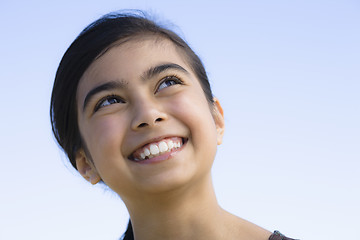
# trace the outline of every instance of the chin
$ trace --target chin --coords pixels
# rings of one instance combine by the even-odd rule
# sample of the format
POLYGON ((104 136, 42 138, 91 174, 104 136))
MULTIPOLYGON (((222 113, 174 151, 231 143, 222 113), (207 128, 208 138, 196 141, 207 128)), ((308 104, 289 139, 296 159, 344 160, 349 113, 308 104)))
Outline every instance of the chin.
POLYGON ((165 173, 161 174, 161 176, 154 176, 153 178, 145 180, 145 182, 142 182, 141 186, 141 191, 143 191, 143 193, 150 194, 155 194, 168 193, 173 191, 175 192, 185 188, 189 185, 191 185, 193 181, 193 178, 189 171, 186 172, 182 171, 172 171, 165 173))

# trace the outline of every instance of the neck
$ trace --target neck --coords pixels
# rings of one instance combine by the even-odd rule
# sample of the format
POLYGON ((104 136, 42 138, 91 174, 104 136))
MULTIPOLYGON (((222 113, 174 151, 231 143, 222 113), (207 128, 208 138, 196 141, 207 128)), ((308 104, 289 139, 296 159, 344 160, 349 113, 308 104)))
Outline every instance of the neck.
POLYGON ((178 239, 224 239, 224 233, 227 233, 229 220, 235 217, 225 211, 218 205, 210 176, 199 184, 184 188, 175 190, 173 192, 142 197, 140 201, 133 201, 126 203, 127 207, 129 211, 133 227, 134 235, 136 240, 167 239, 177 240, 178 239))

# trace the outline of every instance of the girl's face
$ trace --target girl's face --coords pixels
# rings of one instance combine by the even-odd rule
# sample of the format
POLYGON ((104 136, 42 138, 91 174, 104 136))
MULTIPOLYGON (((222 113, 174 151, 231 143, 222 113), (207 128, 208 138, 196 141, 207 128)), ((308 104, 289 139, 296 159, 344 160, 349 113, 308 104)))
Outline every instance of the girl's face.
POLYGON ((215 156, 217 144, 221 142, 224 125, 221 107, 217 101, 210 106, 206 99, 200 84, 191 69, 170 40, 161 40, 147 39, 139 41, 130 41, 111 48, 91 64, 84 74, 79 83, 77 94, 78 125, 84 142, 84 149, 78 152, 76 161, 79 172, 87 179, 95 179, 100 178, 124 199, 131 197, 138 197, 145 193, 153 193, 170 190, 181 186, 190 185, 210 174, 210 170, 215 156))

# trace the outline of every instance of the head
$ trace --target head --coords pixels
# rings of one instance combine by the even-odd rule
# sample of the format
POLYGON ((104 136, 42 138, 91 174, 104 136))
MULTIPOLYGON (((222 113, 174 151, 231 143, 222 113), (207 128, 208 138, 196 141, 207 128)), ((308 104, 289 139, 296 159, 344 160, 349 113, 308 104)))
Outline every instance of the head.
POLYGON ((84 147, 77 120, 78 114, 76 105, 77 91, 79 82, 84 73, 88 68, 97 58, 105 53, 114 44, 121 44, 147 36, 169 40, 183 56, 186 60, 199 81, 209 105, 214 104, 214 100, 206 72, 200 59, 192 50, 185 41, 173 32, 156 24, 152 21, 147 19, 143 14, 138 12, 127 14, 108 14, 91 24, 81 32, 65 53, 61 61, 57 71, 52 92, 50 114, 53 133, 58 143, 67 155, 73 167, 76 168, 76 155, 78 151, 84 147))
MULTIPOLYGON (((56 139, 67 155, 72 165, 86 178, 93 183, 99 182, 101 175, 105 177, 104 182, 122 197, 130 212, 131 204, 127 200, 133 188, 123 194, 109 178, 130 172, 143 172, 138 179, 141 187, 141 177, 145 176, 145 185, 149 185, 149 174, 155 177, 154 183, 163 182, 163 172, 170 173, 165 178, 182 175, 175 180, 179 182, 190 175, 194 163, 190 162, 185 166, 175 155, 194 157, 197 149, 199 157, 209 154, 210 158, 216 153, 205 146, 199 147, 202 142, 212 141, 216 136, 217 144, 221 143, 224 128, 222 108, 213 96, 205 70, 201 61, 183 39, 173 32, 154 23, 137 12, 136 14, 109 14, 96 21, 83 30, 65 53, 58 68, 52 92, 50 113, 53 133, 56 139), (116 172, 119 165, 96 164, 99 155, 109 157, 111 164, 111 154, 123 142, 130 145, 140 139, 150 139, 158 134, 169 134, 169 129, 176 129, 177 135, 181 130, 185 137, 180 138, 175 136, 154 140, 165 142, 168 146, 177 144, 170 153, 152 159, 161 162, 166 156, 175 158, 175 167, 165 163, 158 168, 149 168, 144 164, 140 164, 130 161, 123 166, 131 171, 116 172), (88 96, 95 89, 108 88, 109 84, 98 80, 103 76, 108 77, 114 74, 112 79, 121 78, 126 87, 117 91, 125 96, 125 100, 111 94, 94 105, 88 96), (146 84, 141 84, 142 72, 154 74, 154 80, 145 78, 146 84), (111 104, 131 102, 131 107, 113 105, 111 104), (127 114, 113 114, 121 111, 125 107, 127 114), (86 108, 92 108, 100 112, 93 111, 88 114, 86 108), (83 107, 83 103, 88 100, 90 107, 83 107), (170 68, 171 74, 160 76, 165 73, 170 68), (193 131, 191 139, 186 135, 193 131), (109 168, 113 168, 116 173, 112 174, 109 168), (216 128, 217 135, 211 130, 216 128), (162 72, 156 76, 155 72, 162 72), (191 150, 184 151, 185 147, 191 150), (140 96, 134 99, 141 92, 140 96)), ((137 149, 127 158, 142 158, 145 146, 152 148, 149 144, 137 149)), ((133 239, 131 223, 130 221, 124 239, 133 239)), ((206 164, 204 173, 209 172, 210 164, 206 164)), ((127 181, 139 177, 135 175, 127 177, 127 181)), ((120 182, 126 178, 114 180, 120 182)))

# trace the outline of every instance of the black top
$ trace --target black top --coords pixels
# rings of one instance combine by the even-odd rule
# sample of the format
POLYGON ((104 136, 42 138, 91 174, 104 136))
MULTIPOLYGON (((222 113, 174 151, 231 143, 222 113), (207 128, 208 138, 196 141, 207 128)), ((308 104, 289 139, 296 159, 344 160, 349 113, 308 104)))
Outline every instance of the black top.
POLYGON ((294 240, 296 239, 289 238, 285 236, 278 231, 275 231, 269 238, 269 240, 294 240))

